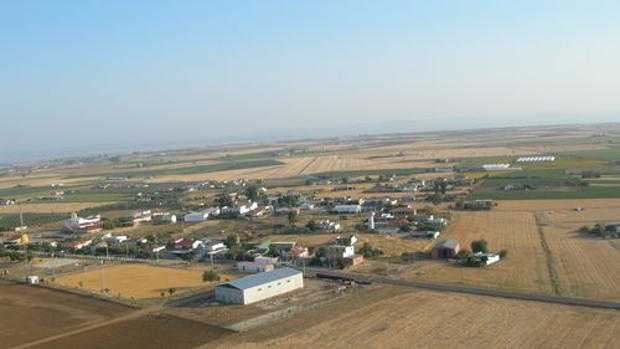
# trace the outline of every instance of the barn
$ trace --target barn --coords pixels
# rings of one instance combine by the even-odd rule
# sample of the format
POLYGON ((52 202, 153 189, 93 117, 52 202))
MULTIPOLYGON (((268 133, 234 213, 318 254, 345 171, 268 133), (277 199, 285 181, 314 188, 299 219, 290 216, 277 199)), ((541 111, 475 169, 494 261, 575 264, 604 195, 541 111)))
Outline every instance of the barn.
POLYGON ((459 251, 459 245, 458 241, 454 240, 443 240, 436 243, 432 248, 431 252, 432 258, 436 259, 441 258, 454 258, 459 251))
POLYGON ((215 289, 215 297, 217 301, 225 303, 233 303, 246 305, 284 294, 299 289, 303 288, 303 276, 301 272, 291 268, 281 268, 275 270, 256 274, 245 277, 218 285, 215 289))

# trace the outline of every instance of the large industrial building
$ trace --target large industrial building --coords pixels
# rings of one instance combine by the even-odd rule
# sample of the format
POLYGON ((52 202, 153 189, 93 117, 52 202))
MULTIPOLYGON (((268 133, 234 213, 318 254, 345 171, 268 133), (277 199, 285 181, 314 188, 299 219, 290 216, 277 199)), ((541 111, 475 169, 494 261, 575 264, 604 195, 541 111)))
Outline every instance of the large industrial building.
POLYGON ((248 304, 254 303, 299 289, 303 288, 303 276, 301 272, 291 268, 280 268, 272 271, 264 272, 252 275, 218 285, 215 289, 215 297, 217 301, 225 303, 248 304))

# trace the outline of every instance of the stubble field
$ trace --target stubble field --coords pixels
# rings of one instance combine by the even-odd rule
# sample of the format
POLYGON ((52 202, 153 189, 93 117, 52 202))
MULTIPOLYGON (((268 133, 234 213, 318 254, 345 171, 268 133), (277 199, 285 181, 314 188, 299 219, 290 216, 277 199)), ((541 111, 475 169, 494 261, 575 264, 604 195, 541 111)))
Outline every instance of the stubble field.
MULTIPOLYGON (((56 278, 56 283, 68 287, 80 287, 95 293, 99 293, 102 288, 106 288, 110 290, 109 294, 115 296, 119 295, 124 298, 144 299, 161 297, 163 291, 167 297, 169 288, 175 288, 177 293, 207 286, 211 286, 215 283, 206 283, 202 281, 202 274, 206 268, 184 269, 165 267, 161 267, 139 264, 122 264, 100 269, 65 275, 56 278)), ((231 278, 230 274, 222 274, 222 278, 231 278)))
POLYGON ((471 348, 615 348, 620 340, 620 318, 616 312, 475 296, 427 291, 417 291, 385 286, 383 289, 370 291, 332 303, 328 309, 314 309, 293 318, 278 322, 267 328, 227 337, 202 347, 207 348, 267 348, 315 347, 319 342, 321 347, 340 348, 436 348, 440 347, 471 348))

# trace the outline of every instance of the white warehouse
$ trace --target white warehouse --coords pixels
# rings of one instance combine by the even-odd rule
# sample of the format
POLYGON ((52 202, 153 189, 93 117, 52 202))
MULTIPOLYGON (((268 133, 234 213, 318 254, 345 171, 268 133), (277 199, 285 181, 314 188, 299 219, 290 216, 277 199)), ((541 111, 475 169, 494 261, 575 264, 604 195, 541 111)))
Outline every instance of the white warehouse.
POLYGON ((204 210, 196 212, 192 212, 184 216, 184 221, 187 222, 199 222, 207 220, 210 216, 216 216, 220 214, 220 209, 215 207, 211 208, 208 208, 204 210))
POLYGON ((217 301, 225 303, 233 303, 246 305, 257 302, 303 288, 303 276, 301 272, 291 268, 282 268, 252 275, 218 285, 215 289, 215 297, 217 301))

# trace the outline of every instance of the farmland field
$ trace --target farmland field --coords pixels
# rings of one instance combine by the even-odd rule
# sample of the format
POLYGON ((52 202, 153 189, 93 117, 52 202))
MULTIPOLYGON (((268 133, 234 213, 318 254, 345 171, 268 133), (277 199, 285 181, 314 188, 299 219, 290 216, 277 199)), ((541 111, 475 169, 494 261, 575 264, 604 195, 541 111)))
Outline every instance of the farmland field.
POLYGON ((439 239, 451 239, 459 241, 461 248, 470 249, 469 245, 473 240, 482 239, 488 240, 490 251, 508 250, 509 255, 505 260, 486 268, 466 268, 450 264, 443 261, 429 260, 416 262, 409 268, 403 271, 403 277, 419 280, 450 283, 458 283, 496 288, 510 289, 533 293, 548 293, 552 292, 544 251, 541 246, 534 215, 528 212, 453 212, 452 223, 439 239))
POLYGON ((183 269, 136 264, 123 264, 100 269, 60 276, 55 280, 58 284, 68 287, 79 287, 81 281, 82 288, 98 294, 102 288, 108 288, 113 296, 119 295, 124 298, 130 298, 143 299, 160 297, 161 292, 167 293, 170 288, 175 288, 178 293, 210 285, 202 281, 202 274, 205 269, 183 269))
POLYGON ((0 281, 0 348, 8 348, 45 337, 62 333, 68 330, 102 321, 127 313, 131 310, 123 306, 73 294, 0 281))
POLYGON ((322 347, 338 348, 433 348, 442 347, 475 348, 485 347, 492 348, 615 348, 620 340, 620 318, 615 311, 606 311, 475 296, 425 291, 414 291, 391 287, 385 287, 349 297, 331 304, 327 307, 311 310, 263 329, 226 337, 206 345, 201 348, 228 348, 232 346, 243 349, 260 348, 272 348, 311 347, 320 342, 322 347))

